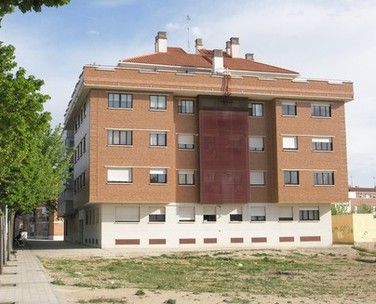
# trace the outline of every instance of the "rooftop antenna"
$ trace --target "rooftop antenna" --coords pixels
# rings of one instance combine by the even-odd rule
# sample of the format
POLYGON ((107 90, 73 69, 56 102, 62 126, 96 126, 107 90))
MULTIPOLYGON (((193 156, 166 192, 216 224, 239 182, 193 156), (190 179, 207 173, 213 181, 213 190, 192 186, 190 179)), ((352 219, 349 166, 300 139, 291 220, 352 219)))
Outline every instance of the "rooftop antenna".
POLYGON ((191 51, 190 46, 190 23, 191 19, 189 15, 186 16, 187 33, 187 42, 188 52, 190 52, 191 51))
POLYGON ((354 186, 353 181, 353 177, 351 174, 350 179, 350 186, 353 187, 354 186))
POLYGON ((376 188, 376 177, 374 176, 373 175, 373 180, 374 188, 376 188))

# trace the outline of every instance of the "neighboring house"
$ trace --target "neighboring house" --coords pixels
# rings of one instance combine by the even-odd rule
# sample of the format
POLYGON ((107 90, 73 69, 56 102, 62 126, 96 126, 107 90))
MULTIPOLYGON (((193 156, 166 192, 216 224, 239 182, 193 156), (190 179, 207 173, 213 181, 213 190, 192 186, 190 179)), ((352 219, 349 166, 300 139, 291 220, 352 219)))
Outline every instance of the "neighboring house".
POLYGON ((271 247, 290 246, 328 246, 332 244, 330 203, 347 201, 347 172, 344 103, 353 100, 353 86, 351 82, 303 79, 295 72, 255 61, 252 54, 240 57, 238 38, 232 38, 226 44, 226 50, 208 50, 203 47, 201 39, 196 39, 196 50, 193 55, 177 47, 168 47, 166 33, 160 31, 155 38, 155 53, 121 60, 116 66, 85 65, 65 114, 65 127, 68 145, 73 144, 75 148, 73 178, 60 201, 60 215, 65 217, 67 240, 104 248, 126 247, 171 248, 271 247))
POLYGON ((27 237, 30 239, 41 239, 60 240, 64 239, 63 234, 64 224, 62 218, 57 218, 57 212, 50 212, 45 206, 41 206, 36 208, 33 213, 19 216, 16 219, 15 225, 16 229, 15 232, 17 235, 19 231, 23 231, 27 233, 27 237))
POLYGON ((376 187, 371 188, 361 187, 349 187, 349 207, 351 211, 356 213, 359 206, 364 204, 367 205, 372 206, 374 210, 374 213, 376 213, 376 187))

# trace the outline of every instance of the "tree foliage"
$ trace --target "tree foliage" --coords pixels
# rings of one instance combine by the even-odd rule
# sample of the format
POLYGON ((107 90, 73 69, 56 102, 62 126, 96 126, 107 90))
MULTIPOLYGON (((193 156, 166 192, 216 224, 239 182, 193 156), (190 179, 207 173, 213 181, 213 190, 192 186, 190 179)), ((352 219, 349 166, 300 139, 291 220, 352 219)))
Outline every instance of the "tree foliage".
POLYGON ((27 13, 25 12, 31 11, 40 12, 42 8, 43 5, 49 7, 56 7, 68 4, 71 0, 1 0, 0 3, 0 21, 3 16, 12 12, 15 8, 19 8, 22 13, 27 13))
POLYGON ((40 92, 43 81, 27 75, 25 70, 21 68, 16 69, 16 64, 14 60, 14 47, 0 44, 0 205, 6 205, 16 211, 21 212, 30 211, 40 204, 56 200, 67 174, 69 165, 69 155, 66 155, 64 144, 61 137, 61 128, 51 130, 49 125, 50 114, 43 111, 43 105, 50 97, 40 92))

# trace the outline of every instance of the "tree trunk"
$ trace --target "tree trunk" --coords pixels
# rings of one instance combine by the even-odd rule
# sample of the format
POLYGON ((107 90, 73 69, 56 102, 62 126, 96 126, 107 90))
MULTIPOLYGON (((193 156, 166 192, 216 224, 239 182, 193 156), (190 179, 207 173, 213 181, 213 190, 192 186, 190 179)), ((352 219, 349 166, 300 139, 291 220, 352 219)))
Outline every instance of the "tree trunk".
POLYGON ((4 263, 3 258, 3 249, 4 251, 3 244, 3 209, 1 206, 0 211, 0 274, 4 273, 3 272, 3 267, 4 263))
POLYGON ((13 212, 12 211, 9 215, 9 235, 10 245, 9 252, 12 253, 14 252, 14 248, 13 245, 14 241, 15 223, 15 213, 13 212))
POLYGON ((9 210, 7 206, 5 206, 5 223, 6 231, 5 229, 6 237, 5 235, 6 245, 6 260, 4 261, 10 261, 10 241, 11 243, 10 234, 9 217, 9 210))

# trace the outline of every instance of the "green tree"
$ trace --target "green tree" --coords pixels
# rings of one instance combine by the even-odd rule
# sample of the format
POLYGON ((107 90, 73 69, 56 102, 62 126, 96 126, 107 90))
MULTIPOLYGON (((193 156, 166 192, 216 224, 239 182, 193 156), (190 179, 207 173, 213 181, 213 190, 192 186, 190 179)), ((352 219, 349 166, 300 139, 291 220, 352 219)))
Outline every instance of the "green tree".
POLYGON ((336 204, 332 204, 331 207, 331 214, 334 215, 338 215, 349 214, 348 208, 348 204, 338 203, 336 204))
POLYGON ((57 126, 54 130, 48 129, 33 139, 33 144, 30 148, 27 156, 22 162, 18 169, 13 171, 5 188, 5 200, 8 207, 19 213, 28 213, 40 205, 48 204, 50 208, 55 208, 58 196, 62 189, 64 183, 68 176, 71 153, 66 153, 64 144, 61 134, 61 128, 57 126))
POLYGON ((40 12, 42 8, 43 5, 49 7, 56 7, 68 4, 71 0, 1 0, 0 3, 0 23, 2 18, 5 15, 13 12, 15 8, 19 8, 22 13, 27 13, 25 12, 31 11, 40 12))

